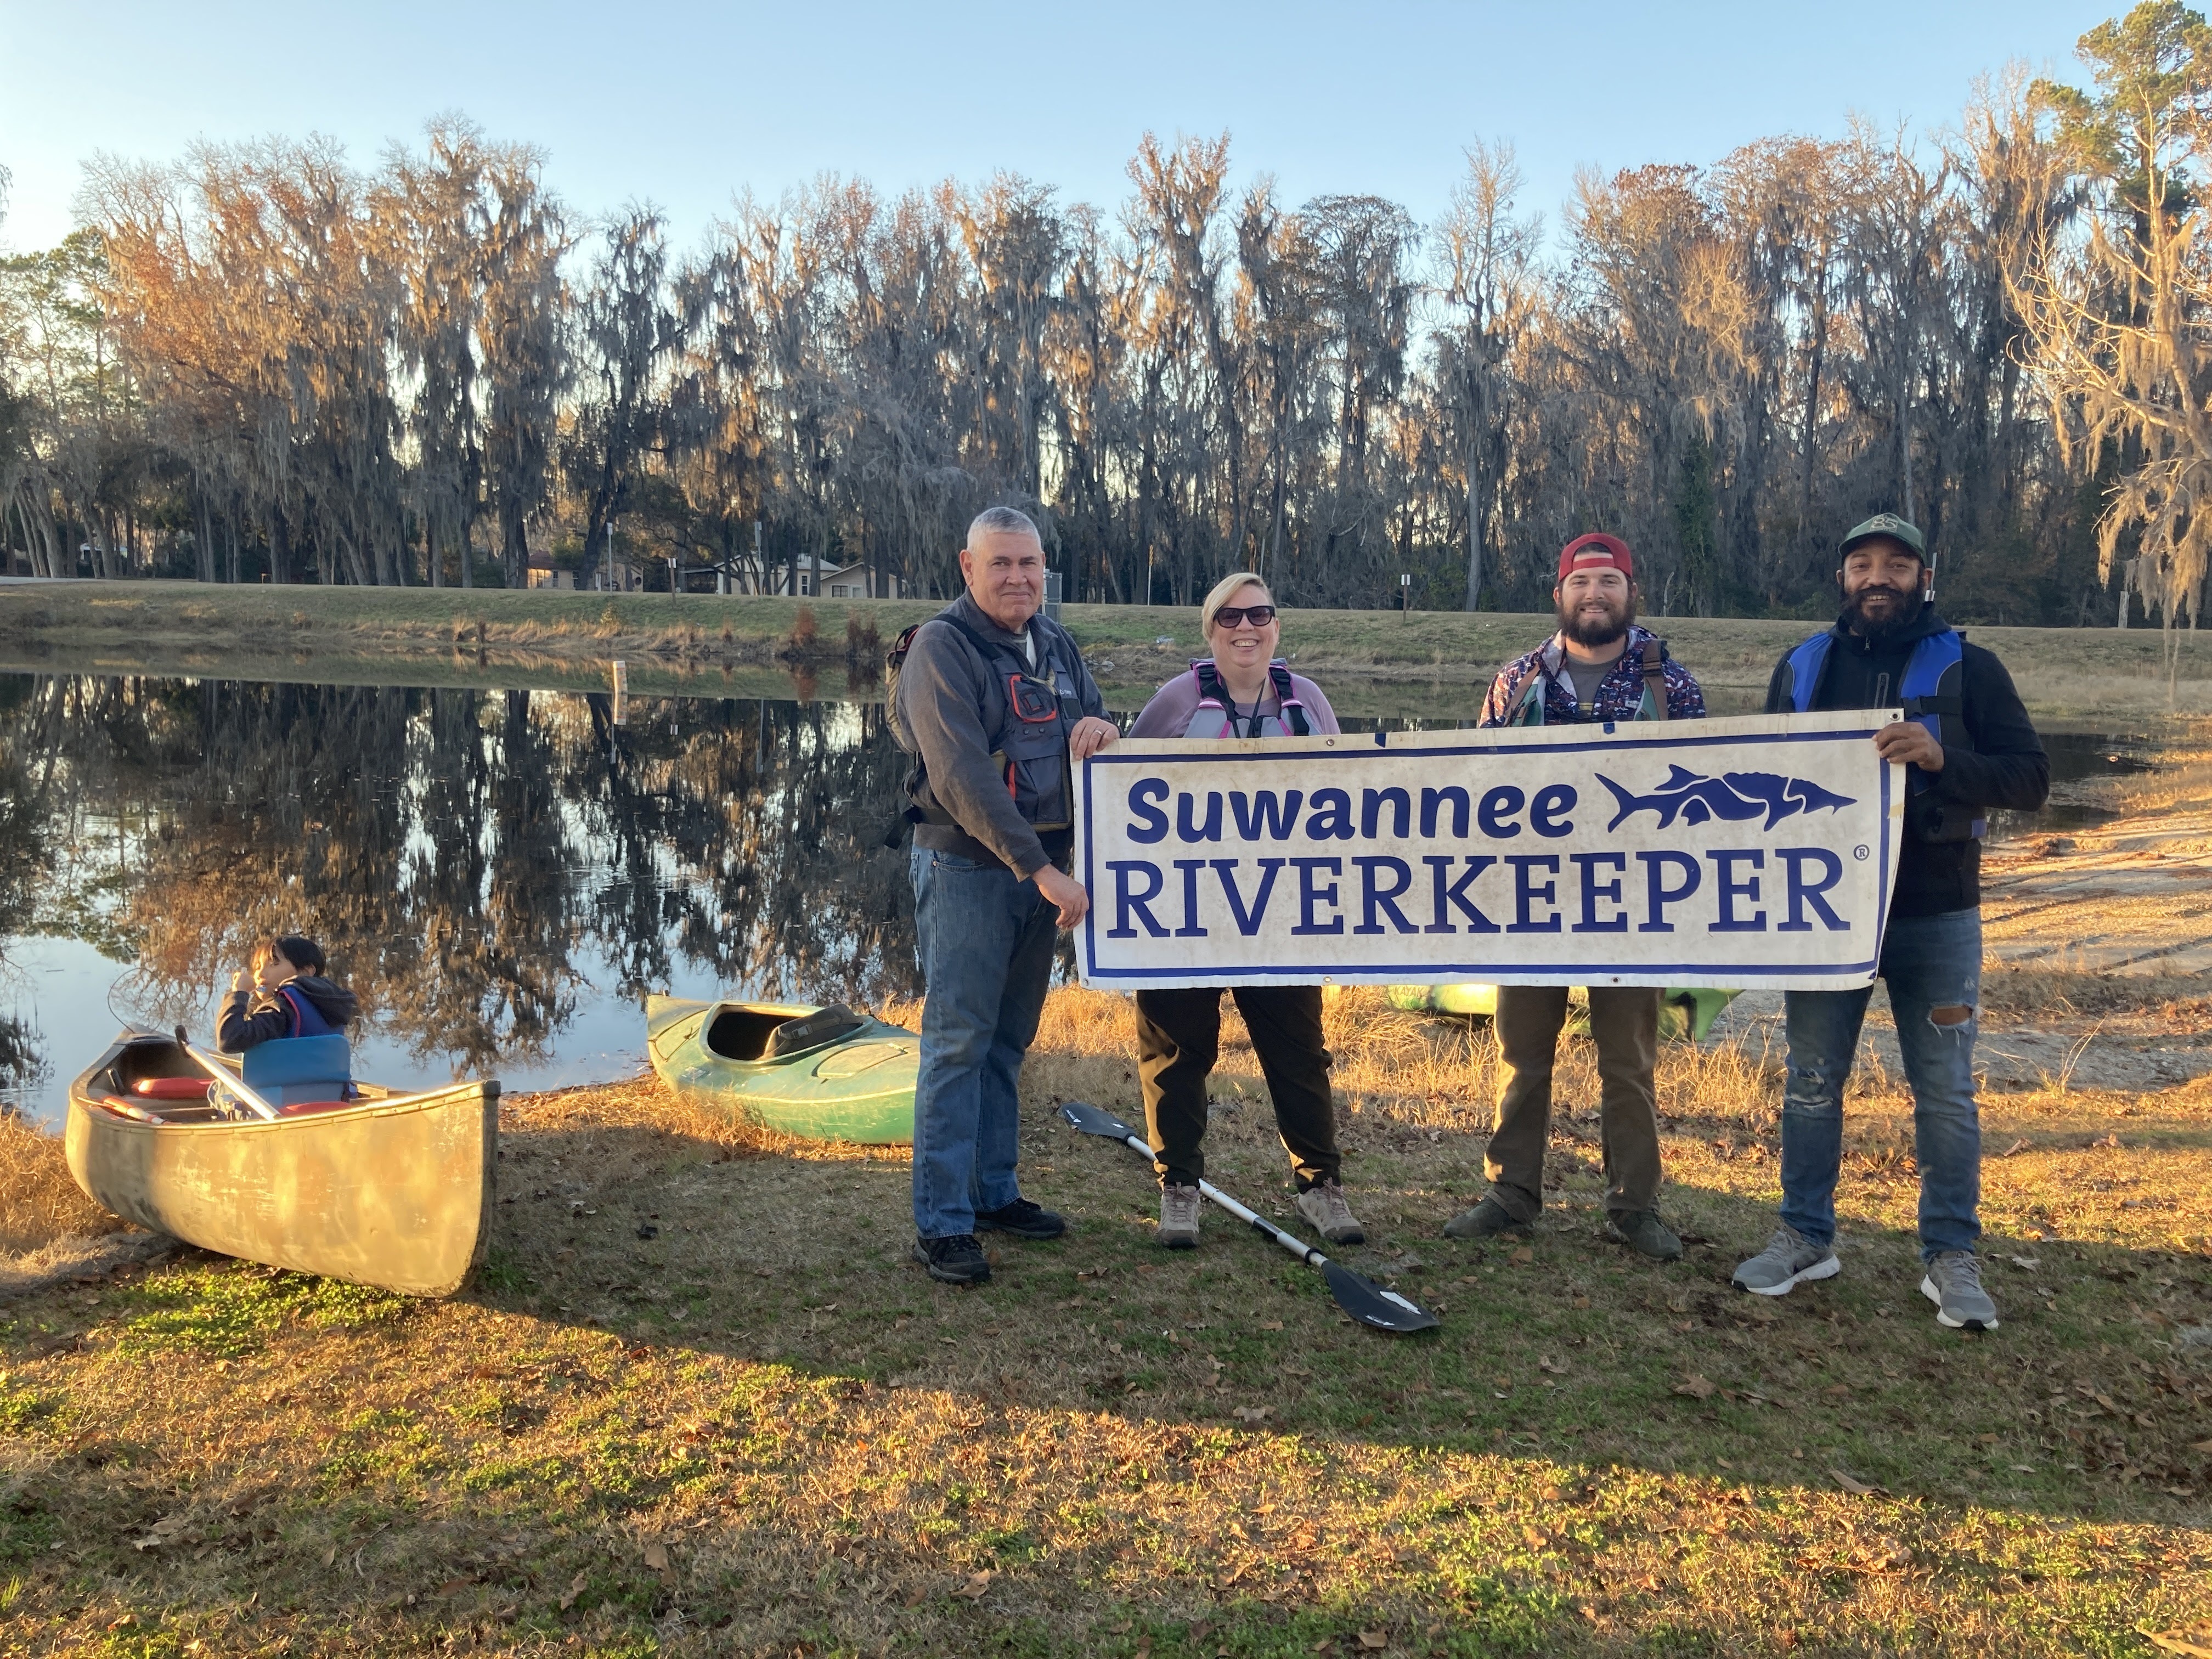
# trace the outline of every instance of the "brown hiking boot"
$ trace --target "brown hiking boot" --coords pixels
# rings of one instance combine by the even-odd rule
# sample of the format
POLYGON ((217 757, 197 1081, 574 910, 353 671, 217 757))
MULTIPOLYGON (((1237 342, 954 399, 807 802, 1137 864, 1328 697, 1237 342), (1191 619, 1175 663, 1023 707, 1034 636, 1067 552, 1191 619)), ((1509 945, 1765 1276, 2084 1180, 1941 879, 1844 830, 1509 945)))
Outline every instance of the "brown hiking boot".
POLYGON ((1364 1231, 1349 1209, 1340 1181, 1319 1182, 1296 1197, 1296 1206, 1302 1218, 1327 1241, 1337 1244, 1353 1244, 1365 1243, 1364 1231))
POLYGON ((1201 1195, 1195 1185, 1166 1184, 1162 1187, 1158 1243, 1167 1248, 1179 1249, 1194 1249, 1198 1243, 1199 1219, 1201 1195))

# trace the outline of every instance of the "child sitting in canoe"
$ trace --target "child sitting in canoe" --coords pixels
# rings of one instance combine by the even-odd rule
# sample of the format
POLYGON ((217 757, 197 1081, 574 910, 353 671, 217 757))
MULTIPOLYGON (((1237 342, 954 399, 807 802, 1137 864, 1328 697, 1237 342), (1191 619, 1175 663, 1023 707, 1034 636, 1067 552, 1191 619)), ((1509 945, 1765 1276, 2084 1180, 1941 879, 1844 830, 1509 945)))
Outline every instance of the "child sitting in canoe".
POLYGON ((320 946, 311 939, 298 934, 265 938, 256 945, 251 962, 252 977, 249 985, 245 970, 235 971, 218 1019, 217 1039, 220 1050, 236 1054, 270 1040, 337 1034, 359 1012, 356 995, 326 977, 326 962, 320 946))

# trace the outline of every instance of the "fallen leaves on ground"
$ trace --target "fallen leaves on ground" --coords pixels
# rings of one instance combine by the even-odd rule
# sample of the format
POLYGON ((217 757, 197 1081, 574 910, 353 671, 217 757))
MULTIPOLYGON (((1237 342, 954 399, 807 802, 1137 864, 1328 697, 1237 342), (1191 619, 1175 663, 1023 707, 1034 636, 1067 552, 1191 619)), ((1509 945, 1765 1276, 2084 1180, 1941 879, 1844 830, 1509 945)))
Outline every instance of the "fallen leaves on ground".
POLYGON ((574 1576, 565 1593, 561 1596, 558 1605, 560 1609, 564 1612, 572 1607, 586 1586, 588 1580, 586 1572, 580 1570, 574 1576))
POLYGON ((987 1592, 989 1585, 995 1575, 994 1571, 987 1569, 975 1571, 970 1574, 963 1583, 955 1590, 954 1594, 975 1601, 980 1601, 987 1592))
POLYGON ((1865 1495, 1872 1493, 1875 1489, 1873 1486, 1860 1480, 1839 1468, 1832 1466, 1829 1471, 1842 1489, 1855 1495, 1865 1495))
POLYGON ((1674 1387, 1674 1393, 1701 1401, 1711 1398, 1717 1391, 1717 1385, 1701 1374, 1694 1373, 1674 1387))

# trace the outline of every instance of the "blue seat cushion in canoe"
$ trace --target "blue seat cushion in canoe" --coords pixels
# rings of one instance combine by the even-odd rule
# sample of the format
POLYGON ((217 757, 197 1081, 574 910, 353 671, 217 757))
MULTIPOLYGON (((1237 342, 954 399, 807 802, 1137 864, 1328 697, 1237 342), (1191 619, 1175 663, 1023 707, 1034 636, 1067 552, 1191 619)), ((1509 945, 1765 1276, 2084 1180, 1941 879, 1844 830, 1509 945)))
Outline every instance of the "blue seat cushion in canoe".
POLYGON ((274 1039, 246 1050, 242 1057, 242 1076, 246 1085, 276 1106, 342 1097, 350 1079, 349 1044, 342 1034, 274 1039))

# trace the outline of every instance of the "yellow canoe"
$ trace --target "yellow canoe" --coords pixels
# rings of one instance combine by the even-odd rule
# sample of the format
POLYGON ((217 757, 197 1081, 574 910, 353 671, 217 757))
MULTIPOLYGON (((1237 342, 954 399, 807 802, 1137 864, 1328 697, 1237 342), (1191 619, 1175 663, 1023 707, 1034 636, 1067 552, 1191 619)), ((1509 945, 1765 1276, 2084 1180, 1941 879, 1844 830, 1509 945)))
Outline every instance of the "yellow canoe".
POLYGON ((440 1297, 457 1291, 483 1258, 494 1200, 499 1084, 482 1079, 410 1094, 358 1083, 358 1100, 289 1113, 275 1121, 227 1121, 204 1101, 146 1094, 158 1079, 187 1079, 204 1075, 170 1036, 127 1030, 71 1086, 64 1149, 71 1173, 87 1194, 126 1220, 221 1254, 418 1296, 440 1297))

